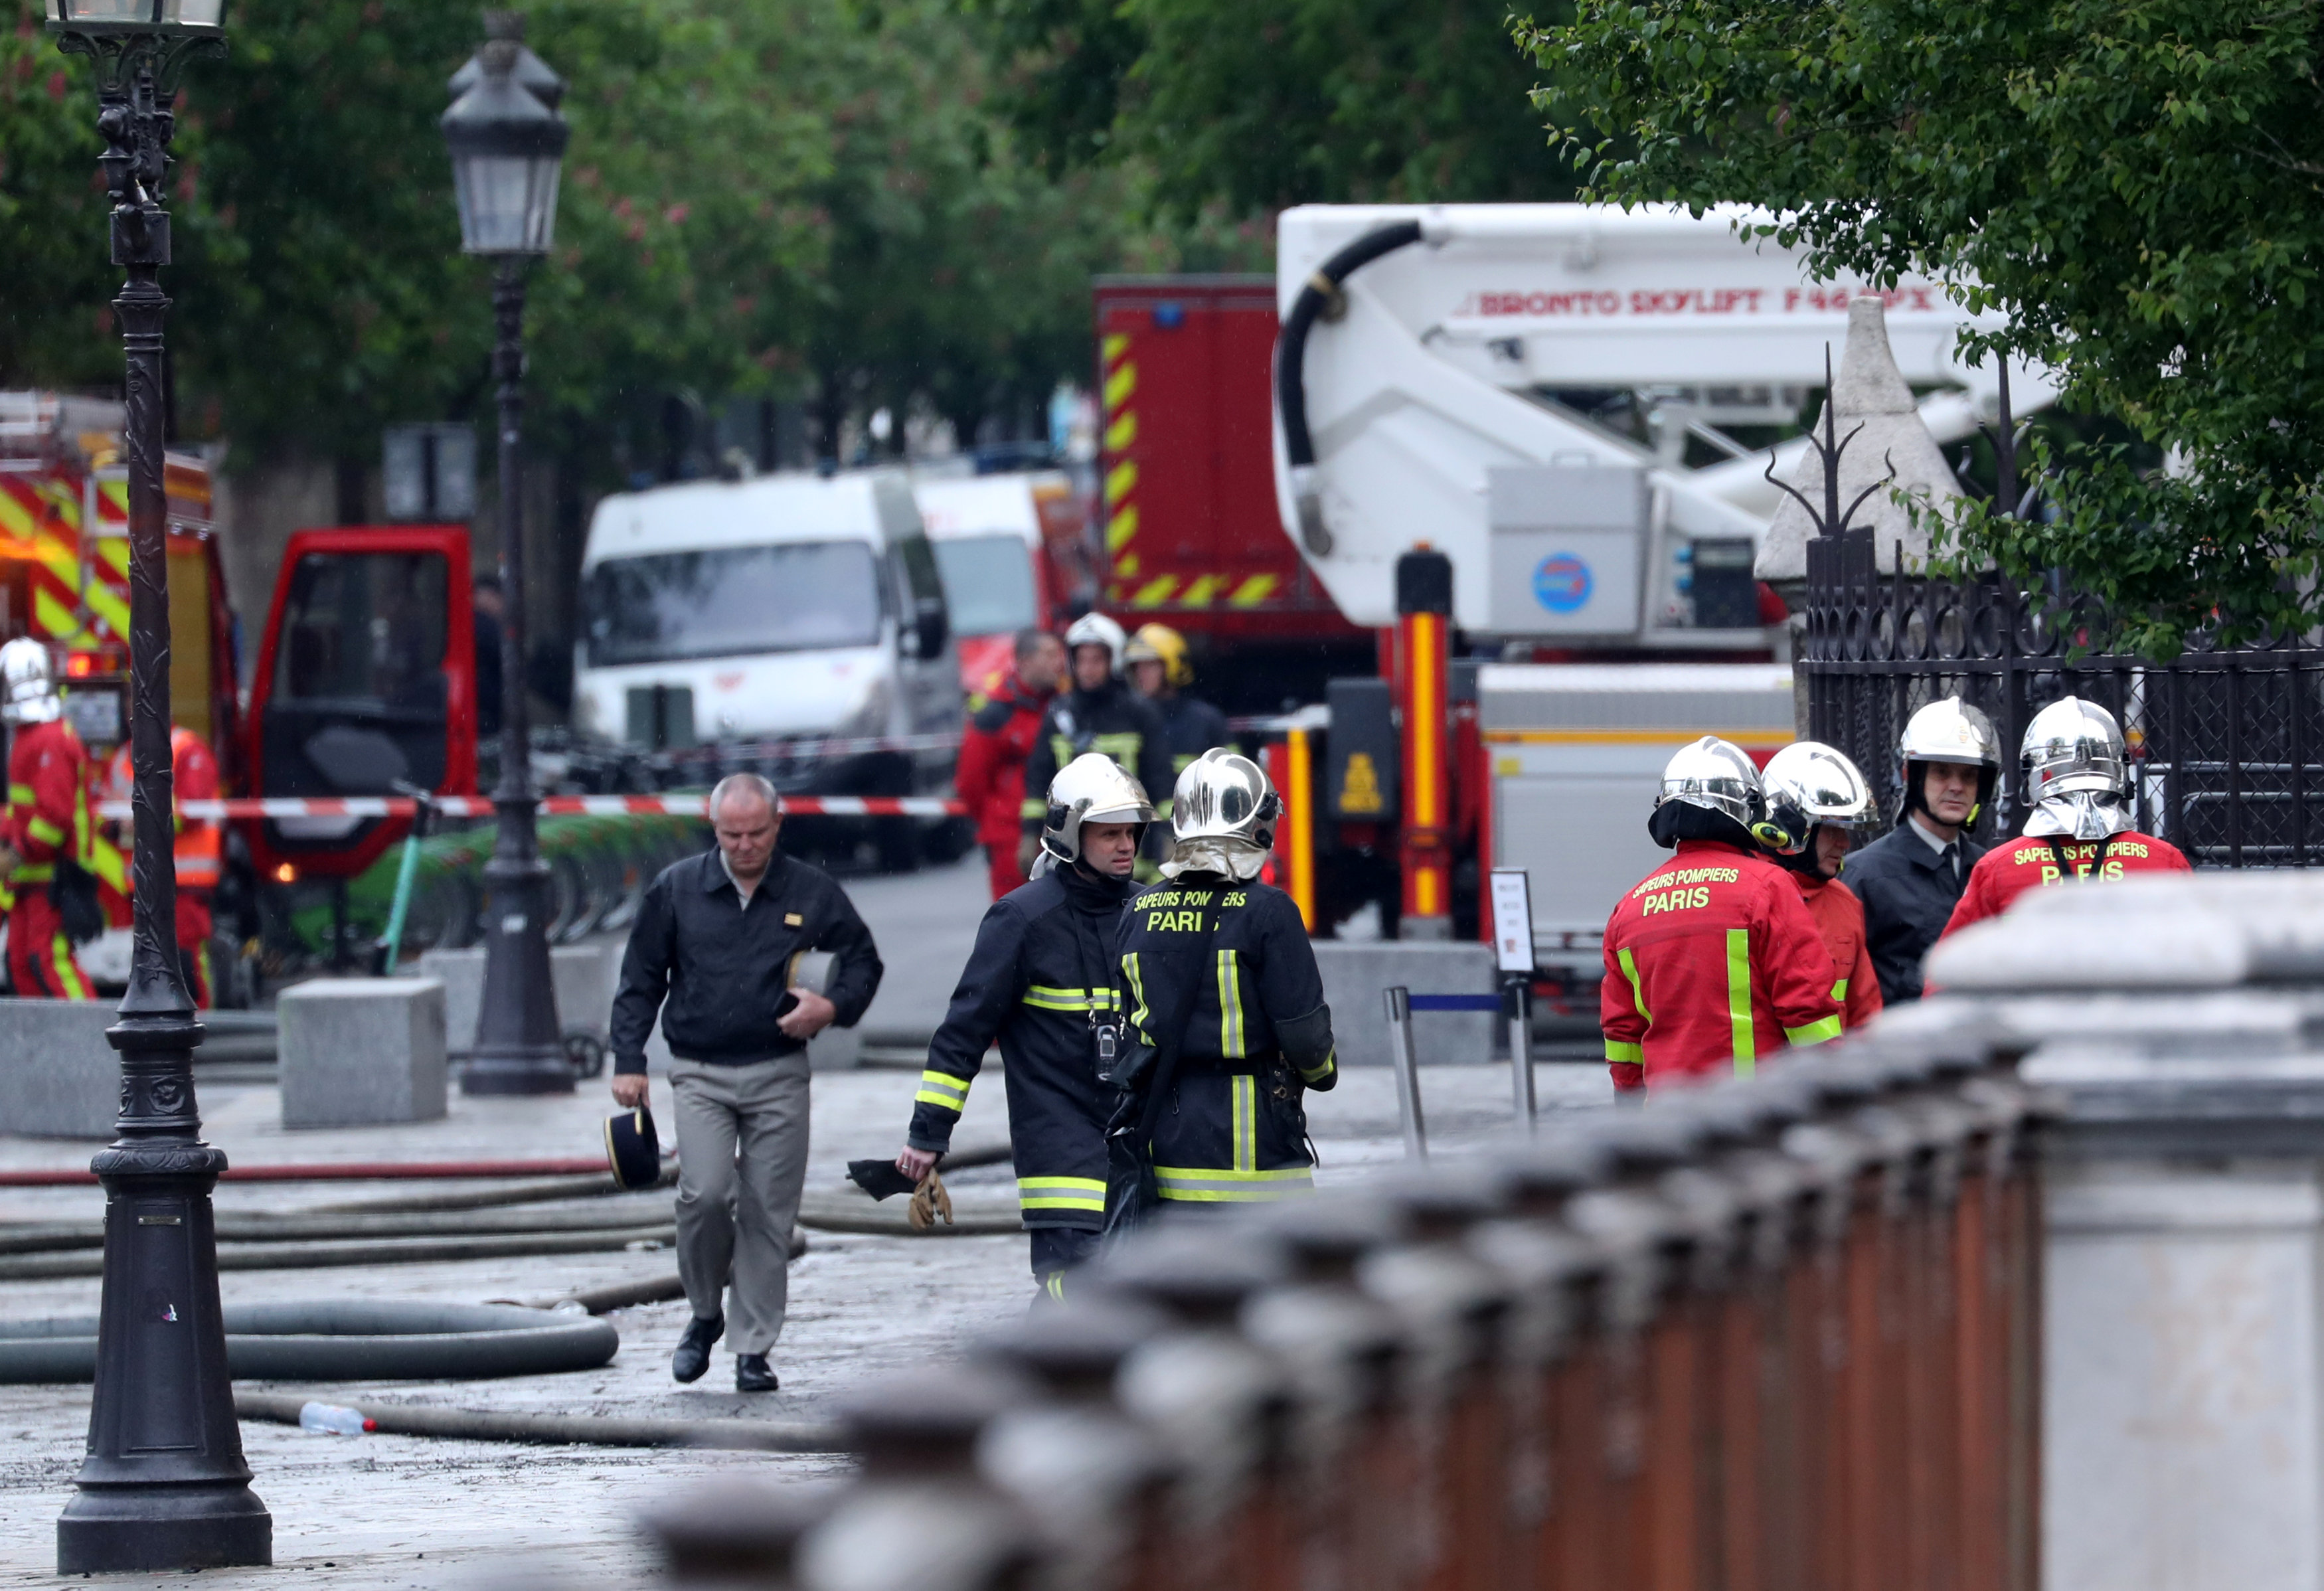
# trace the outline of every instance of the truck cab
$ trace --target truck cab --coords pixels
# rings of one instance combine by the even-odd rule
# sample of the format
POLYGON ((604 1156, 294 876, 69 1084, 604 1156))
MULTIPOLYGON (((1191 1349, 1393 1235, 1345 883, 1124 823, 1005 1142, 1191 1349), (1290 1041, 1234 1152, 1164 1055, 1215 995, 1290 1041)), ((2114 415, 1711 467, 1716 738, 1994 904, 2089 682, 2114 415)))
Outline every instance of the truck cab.
POLYGON ((1079 550, 1083 512, 1069 478, 1061 471, 1039 472, 943 478, 916 477, 913 488, 942 578, 957 644, 963 689, 972 694, 991 692, 1011 668, 1014 634, 1032 624, 1056 627, 1065 623, 1074 592, 1059 548, 1079 550))
POLYGON ((943 580, 908 482, 902 471, 873 470, 835 476, 777 475, 742 482, 690 483, 606 497, 595 511, 584 554, 574 700, 575 730, 584 736, 676 758, 715 755, 765 773, 788 793, 893 797, 944 789, 952 776, 964 714, 958 661, 943 580))

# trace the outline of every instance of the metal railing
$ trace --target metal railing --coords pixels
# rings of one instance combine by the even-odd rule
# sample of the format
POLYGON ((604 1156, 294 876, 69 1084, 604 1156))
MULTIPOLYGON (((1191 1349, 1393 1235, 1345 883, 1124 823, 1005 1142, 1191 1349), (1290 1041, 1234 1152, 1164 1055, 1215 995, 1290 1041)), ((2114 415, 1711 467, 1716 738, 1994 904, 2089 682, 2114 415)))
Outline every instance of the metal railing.
POLYGON ((862 1471, 833 1494, 725 1490, 687 1500, 655 1522, 678 1582, 797 1586, 811 1591, 2030 1591, 2034 1580, 2041 1199, 2033 1142, 2040 1113, 1989 1032, 1964 1024, 1943 1035, 1851 1041, 1815 1059, 1615 1111, 1435 1170, 1164 1227, 1073 1278, 1068 1296, 971 1345, 964 1361, 880 1381, 845 1411, 862 1471))
POLYGON ((1893 818, 1901 791, 1895 749, 1905 720, 1925 702, 1956 693, 1987 713, 2001 737, 2004 768, 1996 819, 2006 833, 2022 814, 2015 752, 2033 713, 2062 695, 2082 695, 2112 710, 2132 743, 2138 827, 2175 842, 2199 866, 2324 866, 2324 649, 2291 640, 2226 649, 2198 634, 2181 656, 2164 663, 2110 650, 2110 621, 2094 601, 2053 591, 2025 591, 1991 577, 1964 583, 1880 574, 1868 530, 1810 541, 1803 643, 1794 667, 1807 680, 1810 736, 1842 748, 1871 780, 1882 813, 1893 818))

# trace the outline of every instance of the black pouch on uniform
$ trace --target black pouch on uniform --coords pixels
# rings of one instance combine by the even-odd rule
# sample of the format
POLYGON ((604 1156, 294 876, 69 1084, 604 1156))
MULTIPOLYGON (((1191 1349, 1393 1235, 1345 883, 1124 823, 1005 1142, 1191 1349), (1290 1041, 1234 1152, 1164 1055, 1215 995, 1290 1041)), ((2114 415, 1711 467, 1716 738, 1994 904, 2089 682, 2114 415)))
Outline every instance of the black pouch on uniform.
POLYGON ((55 872, 47 885, 48 899, 56 910, 68 940, 77 947, 93 941, 106 932, 106 923, 95 875, 70 859, 60 856, 55 864, 55 872))

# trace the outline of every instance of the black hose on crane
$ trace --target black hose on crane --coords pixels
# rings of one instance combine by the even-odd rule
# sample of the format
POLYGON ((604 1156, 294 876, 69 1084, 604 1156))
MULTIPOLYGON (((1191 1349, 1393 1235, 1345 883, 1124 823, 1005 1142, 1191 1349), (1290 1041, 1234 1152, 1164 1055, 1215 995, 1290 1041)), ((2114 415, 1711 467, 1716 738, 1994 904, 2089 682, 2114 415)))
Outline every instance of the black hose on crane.
POLYGON ((1273 375, 1276 402, 1282 427, 1303 545, 1311 553, 1321 557, 1331 552, 1333 540, 1324 523, 1311 476, 1315 460, 1307 419, 1304 385, 1304 358, 1307 337, 1318 317, 1336 319, 1345 302, 1340 286, 1352 272, 1387 254, 1422 240, 1421 223, 1413 220, 1387 224, 1368 232, 1334 254, 1309 277, 1282 323, 1277 346, 1273 375))

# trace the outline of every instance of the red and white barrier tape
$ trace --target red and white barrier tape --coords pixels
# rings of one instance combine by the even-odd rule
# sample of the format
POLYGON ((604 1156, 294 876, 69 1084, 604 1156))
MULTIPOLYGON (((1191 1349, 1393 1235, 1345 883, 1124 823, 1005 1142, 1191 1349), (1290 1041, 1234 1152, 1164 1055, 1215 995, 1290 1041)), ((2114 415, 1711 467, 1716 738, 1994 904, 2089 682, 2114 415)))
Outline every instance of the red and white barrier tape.
MULTIPOLYGON (((328 799, 254 798, 182 801, 177 804, 180 818, 199 821, 263 819, 332 818, 375 819, 413 816, 419 803, 406 797, 328 799)), ((941 817, 966 815, 965 805, 955 800, 930 797, 905 798, 784 796, 784 814, 862 817, 941 817)), ((706 818, 706 793, 658 795, 541 797, 539 809, 542 815, 633 815, 706 818)), ((490 817, 495 809, 490 798, 441 796, 430 803, 438 814, 454 817, 490 817)), ((133 813, 129 800, 106 800, 96 804, 100 817, 126 820, 133 813)))

